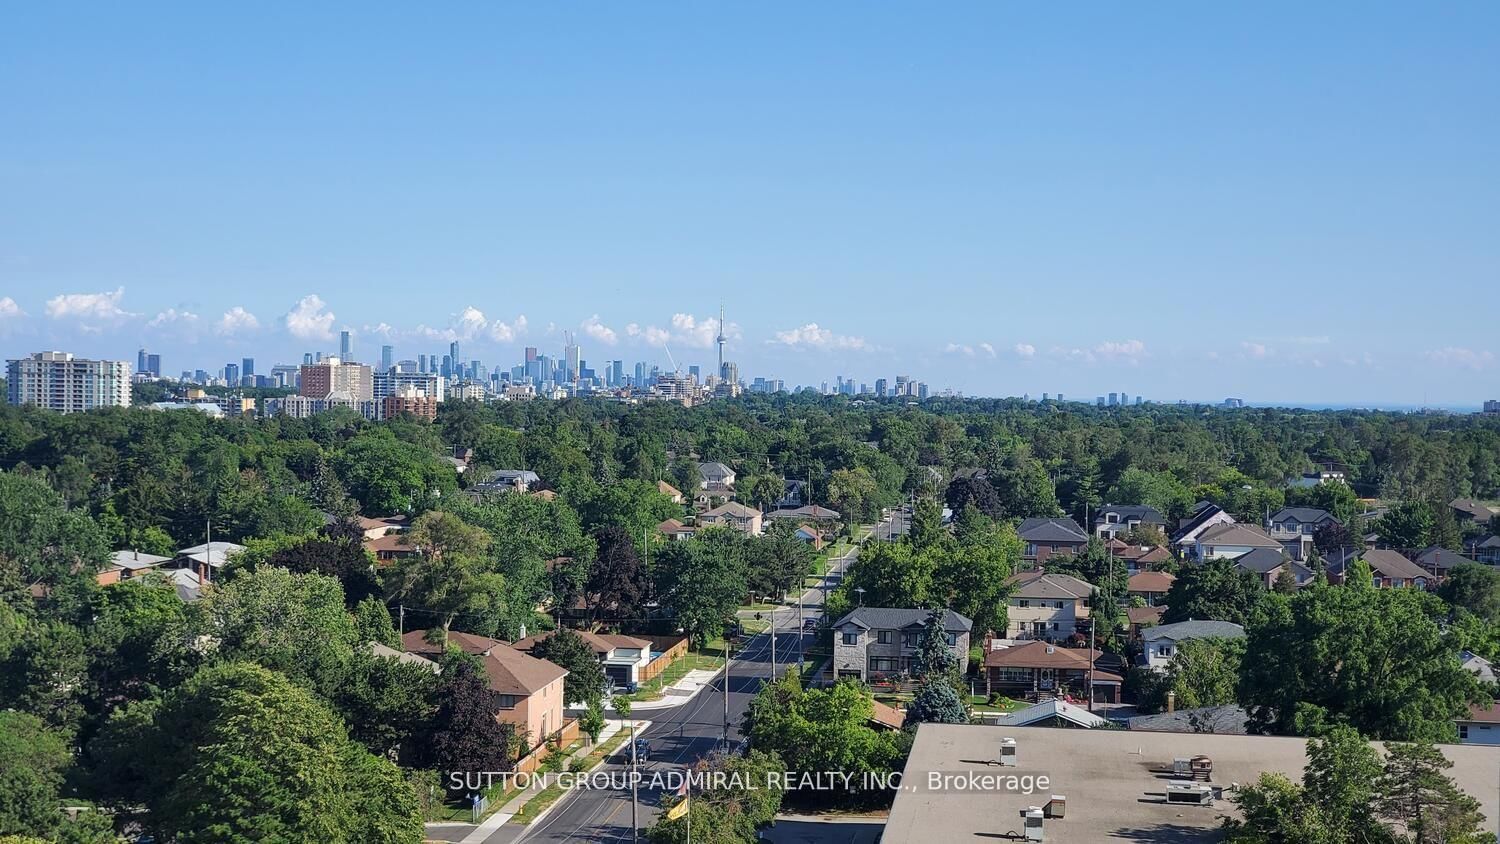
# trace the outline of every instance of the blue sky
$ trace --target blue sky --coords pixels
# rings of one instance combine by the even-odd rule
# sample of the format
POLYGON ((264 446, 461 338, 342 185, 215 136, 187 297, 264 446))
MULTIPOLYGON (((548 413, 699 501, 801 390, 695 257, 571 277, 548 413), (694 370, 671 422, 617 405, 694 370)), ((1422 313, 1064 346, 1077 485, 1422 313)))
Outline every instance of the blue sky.
POLYGON ((738 4, 297 4, 229 9, 222 4, 25 4, 9 8, 0 38, 0 346, 7 357, 46 347, 131 358, 141 342, 164 353, 166 369, 211 368, 252 353, 262 364, 336 346, 329 333, 351 327, 365 352, 389 338, 402 358, 440 349, 454 335, 486 362, 514 360, 523 345, 559 348, 563 329, 579 333, 586 359, 664 360, 663 339, 680 361, 706 362, 721 298, 741 371, 801 383, 904 374, 979 395, 1126 392, 1160 398, 1242 396, 1253 400, 1472 404, 1500 393, 1495 293, 1500 274, 1500 4, 1210 3, 1143 4, 738 4))

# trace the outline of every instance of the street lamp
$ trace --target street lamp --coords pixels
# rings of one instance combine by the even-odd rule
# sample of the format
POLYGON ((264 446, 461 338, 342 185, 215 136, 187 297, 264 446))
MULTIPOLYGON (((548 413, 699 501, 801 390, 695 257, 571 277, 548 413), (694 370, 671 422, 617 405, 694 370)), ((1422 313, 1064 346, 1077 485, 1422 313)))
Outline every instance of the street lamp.
POLYGON ((863 606, 863 594, 865 593, 866 589, 862 587, 857 587, 853 590, 857 593, 858 601, 858 606, 863 606))

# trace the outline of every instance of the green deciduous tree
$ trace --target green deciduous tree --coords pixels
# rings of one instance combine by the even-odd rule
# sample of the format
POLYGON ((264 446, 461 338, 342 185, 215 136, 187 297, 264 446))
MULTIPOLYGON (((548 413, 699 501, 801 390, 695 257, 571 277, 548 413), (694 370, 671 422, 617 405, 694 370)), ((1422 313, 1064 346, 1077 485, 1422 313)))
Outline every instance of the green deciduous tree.
POLYGON ((668 543, 659 552, 654 565, 656 592, 664 608, 671 613, 683 630, 700 643, 722 632, 746 592, 745 564, 741 537, 727 528, 714 528, 700 532, 693 540, 668 543))
POLYGON ((242 842, 277 840, 330 842, 334 844, 417 844, 423 835, 415 798, 392 763, 374 757, 349 739, 340 720, 322 701, 277 673, 245 662, 207 668, 160 700, 134 704, 112 717, 92 747, 99 765, 97 780, 105 786, 105 797, 118 805, 145 805, 147 827, 161 839, 242 842))
POLYGON ((1253 727, 1279 733, 1315 735, 1344 723, 1373 738, 1392 740, 1451 740, 1456 735, 1452 720, 1481 698, 1476 679, 1459 666, 1453 646, 1442 634, 1436 621, 1445 611, 1437 597, 1414 590, 1335 587, 1309 587, 1290 598, 1276 597, 1266 602, 1250 621, 1239 690, 1240 701, 1250 710, 1253 727))
POLYGON ((576 631, 563 627, 540 639, 532 646, 531 655, 551 662, 567 670, 568 674, 564 680, 564 691, 565 703, 569 705, 581 704, 588 705, 603 699, 606 681, 602 665, 590 646, 576 631))
POLYGON ((1401 549, 1426 547, 1431 541, 1434 524, 1434 519, 1431 507, 1423 501, 1412 501, 1398 504, 1373 523, 1381 546, 1401 549))
POLYGON ((1163 616, 1163 623, 1173 623, 1190 619, 1227 621, 1244 625, 1267 594, 1260 581, 1251 571, 1237 567, 1230 559, 1214 558, 1198 565, 1186 565, 1181 569, 1169 590, 1166 600, 1167 609, 1163 616))
POLYGON ((12 711, 0 711, 0 835, 50 835, 63 817, 58 809, 58 792, 63 782, 63 775, 71 761, 71 754, 62 734, 49 729, 40 719, 28 714, 12 711))

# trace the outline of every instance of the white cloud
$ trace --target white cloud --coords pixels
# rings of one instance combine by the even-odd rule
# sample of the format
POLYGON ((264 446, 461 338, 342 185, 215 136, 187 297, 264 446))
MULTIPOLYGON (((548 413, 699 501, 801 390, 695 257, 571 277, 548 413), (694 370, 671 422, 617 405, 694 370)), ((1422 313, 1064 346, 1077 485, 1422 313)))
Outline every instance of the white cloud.
POLYGON ((982 356, 993 359, 998 355, 992 344, 986 342, 982 342, 976 345, 961 344, 949 342, 944 349, 945 353, 952 354, 959 354, 971 358, 982 356))
POLYGON ((491 339, 497 342, 509 343, 526 333, 527 323, 526 315, 519 315, 511 324, 496 319, 488 325, 487 332, 491 339))
MULTIPOLYGON (((650 346, 659 346, 665 343, 675 346, 705 349, 715 346, 720 327, 717 316, 698 317, 684 313, 674 313, 669 322, 669 327, 643 326, 637 323, 629 323, 625 329, 626 336, 639 340, 650 346)), ((725 321, 723 333, 727 340, 739 340, 742 335, 738 324, 725 321)))
POLYGON ((462 339, 472 339, 482 333, 487 327, 488 323, 483 313, 473 306, 468 306, 455 318, 455 330, 462 339))
POLYGON ((863 338, 837 334, 814 323, 809 323, 797 328, 776 332, 773 342, 795 348, 810 348, 828 350, 836 349, 851 350, 866 350, 870 348, 863 338))
POLYGON ((1444 366, 1476 370, 1481 370, 1489 368, 1495 364, 1496 358, 1494 354, 1485 350, 1477 350, 1452 346, 1428 352, 1426 356, 1431 362, 1444 366))
POLYGON ((215 332, 222 336, 232 336, 252 333, 258 330, 260 326, 258 318, 241 306, 234 306, 223 314, 216 324, 215 332))
POLYGON ((615 331, 602 323, 597 313, 582 322, 580 327, 587 336, 609 345, 615 345, 618 341, 618 336, 615 331))
POLYGON ((45 311, 48 317, 55 319, 74 319, 85 322, 114 322, 139 315, 124 310, 120 305, 125 291, 122 286, 111 292, 62 294, 49 299, 45 305, 45 311))
POLYGON ((987 342, 982 342, 978 344, 979 350, 983 352, 987 356, 992 359, 998 356, 993 345, 987 342))
POLYGON ((309 294, 300 300, 297 304, 284 318, 285 329, 294 337, 307 340, 329 340, 333 337, 332 326, 336 318, 332 312, 326 310, 326 304, 317 294, 309 294))
POLYGON ((181 324, 185 326, 195 326, 200 318, 197 314, 186 311, 179 311, 174 308, 169 308, 157 314, 154 318, 147 322, 147 327, 159 327, 171 324, 181 324))
POLYGON ((1091 363, 1125 363, 1131 365, 1136 365, 1149 354, 1143 341, 1133 339, 1124 341, 1106 341, 1090 348, 1072 347, 1055 347, 1050 351, 1053 356, 1064 360, 1091 363))
POLYGON ((1272 351, 1264 344, 1247 341, 1243 341, 1240 346, 1246 356, 1253 359, 1263 359, 1272 354, 1272 351))
POLYGON ((1027 343, 1016 343, 1013 350, 1017 356, 1026 359, 1030 359, 1035 357, 1037 349, 1034 345, 1027 343))
POLYGON ((5 297, 0 297, 0 320, 17 319, 26 315, 13 298, 7 296, 5 297))

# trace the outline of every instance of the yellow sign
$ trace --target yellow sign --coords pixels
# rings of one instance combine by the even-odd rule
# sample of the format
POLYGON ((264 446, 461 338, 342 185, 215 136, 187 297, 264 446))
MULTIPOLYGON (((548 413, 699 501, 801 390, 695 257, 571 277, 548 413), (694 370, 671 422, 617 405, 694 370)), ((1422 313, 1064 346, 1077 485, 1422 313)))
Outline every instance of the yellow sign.
POLYGON ((666 815, 666 820, 675 820, 684 816, 688 813, 689 808, 690 798, 685 798, 669 810, 666 815))

